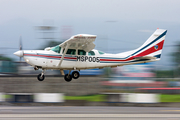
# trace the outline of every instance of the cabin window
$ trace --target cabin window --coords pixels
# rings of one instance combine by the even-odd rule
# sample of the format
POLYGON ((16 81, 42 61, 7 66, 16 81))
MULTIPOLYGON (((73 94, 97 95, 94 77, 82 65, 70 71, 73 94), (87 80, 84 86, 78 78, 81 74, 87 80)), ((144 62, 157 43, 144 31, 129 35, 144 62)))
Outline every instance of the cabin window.
MULTIPOLYGON (((66 54, 75 55, 76 55, 76 49, 68 49, 66 53, 66 54)), ((63 50, 63 52, 64 52, 64 51, 63 50)))
POLYGON ((58 46, 60 45, 53 47, 51 50, 57 53, 60 53, 61 49, 62 48, 58 46))
POLYGON ((89 56, 95 55, 96 54, 92 51, 91 51, 89 52, 88 53, 89 56))
POLYGON ((78 55, 86 55, 86 52, 83 50, 78 50, 78 55))
POLYGON ((101 51, 97 51, 100 53, 98 54, 103 54, 105 53, 101 51))

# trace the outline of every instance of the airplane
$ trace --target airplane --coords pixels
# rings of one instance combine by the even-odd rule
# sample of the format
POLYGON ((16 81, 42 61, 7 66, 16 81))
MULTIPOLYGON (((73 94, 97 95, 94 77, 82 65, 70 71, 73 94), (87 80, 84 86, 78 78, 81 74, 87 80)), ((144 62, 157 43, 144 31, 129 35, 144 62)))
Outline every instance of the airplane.
POLYGON ((37 77, 38 81, 43 81, 45 78, 45 72, 47 69, 51 69, 60 70, 61 75, 65 75, 64 76, 65 81, 69 82, 73 79, 78 79, 80 75, 78 71, 85 69, 92 69, 97 68, 101 69, 107 67, 112 67, 110 68, 126 65, 151 62, 160 60, 164 42, 167 31, 168 30, 162 29, 157 29, 146 41, 143 45, 138 48, 137 49, 121 53, 115 54, 110 54, 94 49, 96 44, 92 43, 96 40, 96 35, 84 34, 78 34, 73 36, 59 45, 52 47, 45 48, 44 50, 19 50, 13 54, 19 57, 23 57, 25 61, 29 64, 34 67, 34 70, 42 69, 42 71, 37 77), (69 70, 69 74, 64 74, 64 70, 69 70), (72 73, 71 75, 71 71, 73 71, 72 73))

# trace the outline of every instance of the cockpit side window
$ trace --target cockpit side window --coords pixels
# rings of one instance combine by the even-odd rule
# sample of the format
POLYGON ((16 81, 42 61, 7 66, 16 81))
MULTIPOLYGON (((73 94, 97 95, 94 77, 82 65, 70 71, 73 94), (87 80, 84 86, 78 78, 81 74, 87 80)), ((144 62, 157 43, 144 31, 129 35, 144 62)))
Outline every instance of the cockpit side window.
POLYGON ((89 56, 95 55, 96 54, 92 51, 91 51, 89 52, 88 53, 89 56))
POLYGON ((68 49, 66 53, 66 54, 75 55, 76 55, 76 49, 68 49))
POLYGON ((60 53, 61 49, 62 48, 58 46, 60 45, 53 47, 51 50, 57 53, 60 53))
POLYGON ((83 50, 78 50, 78 55, 86 55, 86 52, 83 50))

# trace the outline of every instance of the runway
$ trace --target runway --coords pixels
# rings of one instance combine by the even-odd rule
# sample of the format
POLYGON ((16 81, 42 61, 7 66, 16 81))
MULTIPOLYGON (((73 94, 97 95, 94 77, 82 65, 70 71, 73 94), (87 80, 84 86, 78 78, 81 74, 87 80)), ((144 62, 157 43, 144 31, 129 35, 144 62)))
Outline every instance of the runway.
POLYGON ((79 120, 84 119, 82 120, 87 120, 91 118, 95 118, 99 120, 115 120, 120 118, 126 120, 137 120, 142 119, 142 120, 146 119, 147 120, 153 119, 164 120, 175 120, 180 118, 180 108, 160 107, 109 107, 86 107, 88 106, 82 107, 63 106, 57 107, 23 107, 11 106, 13 107, 5 106, 1 106, 0 109, 0 120, 16 120, 20 119, 27 120, 32 120, 36 119, 41 120, 56 120, 60 118, 63 120, 79 120))

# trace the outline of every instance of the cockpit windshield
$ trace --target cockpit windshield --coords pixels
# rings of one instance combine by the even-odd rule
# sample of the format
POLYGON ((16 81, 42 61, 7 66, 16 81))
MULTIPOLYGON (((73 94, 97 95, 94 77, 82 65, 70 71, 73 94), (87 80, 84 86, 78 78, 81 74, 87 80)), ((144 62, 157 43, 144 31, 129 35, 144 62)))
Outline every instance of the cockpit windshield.
POLYGON ((106 54, 104 52, 100 51, 98 51, 100 55, 101 54, 106 54))
POLYGON ((60 53, 61 50, 61 46, 60 48, 58 44, 57 46, 53 47, 51 50, 57 53, 60 53))

